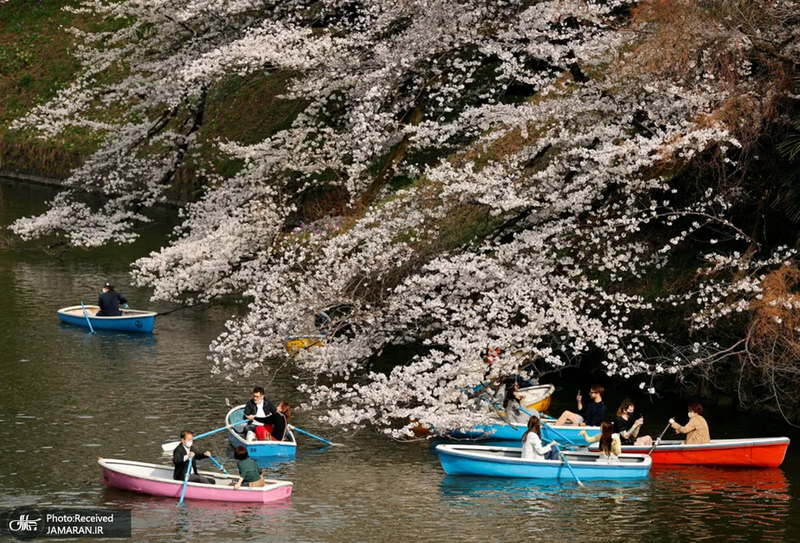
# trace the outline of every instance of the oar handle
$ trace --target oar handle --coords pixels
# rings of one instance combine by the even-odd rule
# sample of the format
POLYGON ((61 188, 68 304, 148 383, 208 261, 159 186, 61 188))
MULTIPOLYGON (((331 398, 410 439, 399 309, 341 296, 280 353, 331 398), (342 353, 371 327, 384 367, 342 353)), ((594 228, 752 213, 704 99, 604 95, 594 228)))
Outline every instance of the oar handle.
POLYGON ((213 456, 209 456, 209 457, 217 467, 227 475, 229 475, 229 473, 213 456))
POLYGON ((666 426, 662 432, 659 436, 653 443, 652 447, 651 448, 646 455, 650 456, 652 452, 653 452, 668 429, 670 428, 671 424, 668 422, 666 426))
POLYGON ((244 420, 239 422, 216 429, 199 435, 194 437, 194 439, 198 439, 221 432, 225 430, 242 424, 246 424, 250 422, 249 420, 244 420))

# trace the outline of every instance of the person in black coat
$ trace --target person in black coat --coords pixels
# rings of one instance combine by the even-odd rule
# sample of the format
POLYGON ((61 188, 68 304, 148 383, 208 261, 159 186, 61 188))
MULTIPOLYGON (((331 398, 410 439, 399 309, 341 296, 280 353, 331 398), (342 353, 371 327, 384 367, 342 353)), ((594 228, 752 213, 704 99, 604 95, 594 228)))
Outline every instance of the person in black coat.
POLYGON ((212 454, 208 451, 198 455, 193 443, 193 432, 186 430, 181 433, 180 439, 181 443, 177 446, 173 452, 173 462, 174 466, 173 479, 183 481, 185 477, 189 459, 192 458, 192 472, 189 477, 189 482, 194 482, 210 484, 214 484, 215 480, 212 478, 198 475, 197 461, 203 459, 210 458, 212 454))
POLYGON ((98 302, 99 310, 95 316, 102 317, 121 316, 122 314, 119 308, 120 304, 127 304, 127 299, 126 298, 114 290, 114 286, 110 282, 106 282, 103 288, 103 292, 100 294, 98 302))
POLYGON ((253 389, 253 398, 246 403, 244 410, 244 417, 250 421, 241 432, 245 435, 250 431, 255 432, 255 428, 260 425, 267 424, 272 424, 273 415, 277 413, 277 409, 269 400, 265 398, 265 392, 263 387, 258 386, 253 389))

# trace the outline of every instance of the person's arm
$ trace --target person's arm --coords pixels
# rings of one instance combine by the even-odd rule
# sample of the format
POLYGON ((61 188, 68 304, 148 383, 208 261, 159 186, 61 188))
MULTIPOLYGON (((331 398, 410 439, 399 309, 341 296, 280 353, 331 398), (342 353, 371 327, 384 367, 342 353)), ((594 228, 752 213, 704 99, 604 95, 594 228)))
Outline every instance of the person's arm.
POLYGON ((256 411, 255 404, 249 401, 245 404, 244 413, 244 418, 252 422, 254 421, 256 411))
POLYGON ((630 436, 634 438, 638 437, 640 429, 643 424, 643 417, 642 417, 636 421, 632 427, 629 433, 630 436))
POLYGON ((117 292, 117 296, 120 304, 126 304, 128 301, 122 294, 118 293, 117 292))
POLYGON ((184 463, 188 460, 188 455, 184 454, 186 450, 182 447, 177 447, 173 452, 173 463, 176 467, 184 463))
POLYGON ((552 449, 552 445, 557 442, 554 441, 547 445, 543 447, 540 437, 534 433, 532 431, 528 438, 530 440, 532 448, 535 451, 540 455, 543 456, 552 449))
POLYGON ((682 426, 673 420, 675 419, 670 419, 671 427, 675 430, 683 434, 687 434, 692 431, 697 429, 696 423, 694 419, 690 419, 686 426, 682 426))
POLYGON ((576 397, 578 411, 579 413, 583 411, 582 400, 582 396, 579 390, 576 397))
POLYGON ((599 442, 603 434, 599 433, 598 433, 590 437, 588 435, 585 430, 580 430, 582 431, 578 434, 583 436, 584 438, 587 443, 590 443, 599 442))
POLYGON ((234 485, 234 489, 237 490, 241 487, 242 482, 244 481, 243 477, 240 476, 234 485))

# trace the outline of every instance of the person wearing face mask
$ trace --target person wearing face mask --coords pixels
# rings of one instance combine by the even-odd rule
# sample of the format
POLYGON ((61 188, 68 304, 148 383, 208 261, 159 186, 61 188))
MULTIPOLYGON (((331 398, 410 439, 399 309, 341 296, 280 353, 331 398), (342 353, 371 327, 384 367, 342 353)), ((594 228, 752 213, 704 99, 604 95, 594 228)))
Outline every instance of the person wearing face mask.
POLYGON ((619 434, 622 445, 637 445, 648 446, 652 444, 652 438, 649 436, 639 436, 639 432, 644 422, 643 416, 636 420, 633 419, 634 409, 634 403, 629 399, 624 399, 617 412, 617 417, 613 424, 613 431, 619 434))
POLYGON ((215 484, 215 479, 199 475, 197 465, 197 461, 203 459, 210 458, 212 454, 208 451, 198 455, 193 445, 193 432, 186 430, 181 433, 180 439, 181 443, 176 447, 173 453, 173 459, 174 469, 173 478, 176 480, 184 481, 189 459, 192 458, 192 472, 189 477, 189 481, 208 484, 215 484))
POLYGON ((703 410, 702 406, 699 402, 694 402, 688 406, 688 413, 689 421, 684 427, 676 422, 674 418, 669 419, 669 423, 675 431, 686 435, 685 444, 701 444, 710 443, 710 434, 706 419, 702 416, 703 410))

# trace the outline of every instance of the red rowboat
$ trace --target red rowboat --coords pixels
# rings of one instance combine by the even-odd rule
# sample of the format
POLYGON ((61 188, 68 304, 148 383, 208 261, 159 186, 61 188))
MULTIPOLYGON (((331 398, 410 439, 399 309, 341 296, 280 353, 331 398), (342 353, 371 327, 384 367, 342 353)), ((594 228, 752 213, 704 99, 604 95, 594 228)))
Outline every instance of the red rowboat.
MULTIPOLYGON (((686 444, 682 441, 665 440, 660 442, 651 453, 652 460, 654 465, 689 465, 722 466, 753 467, 764 468, 780 466, 784 459, 790 440, 787 436, 776 438, 724 439, 715 439, 706 444, 686 444)), ((622 453, 647 454, 653 446, 638 446, 622 445, 622 453)), ((594 443, 591 449, 599 448, 594 443)))

